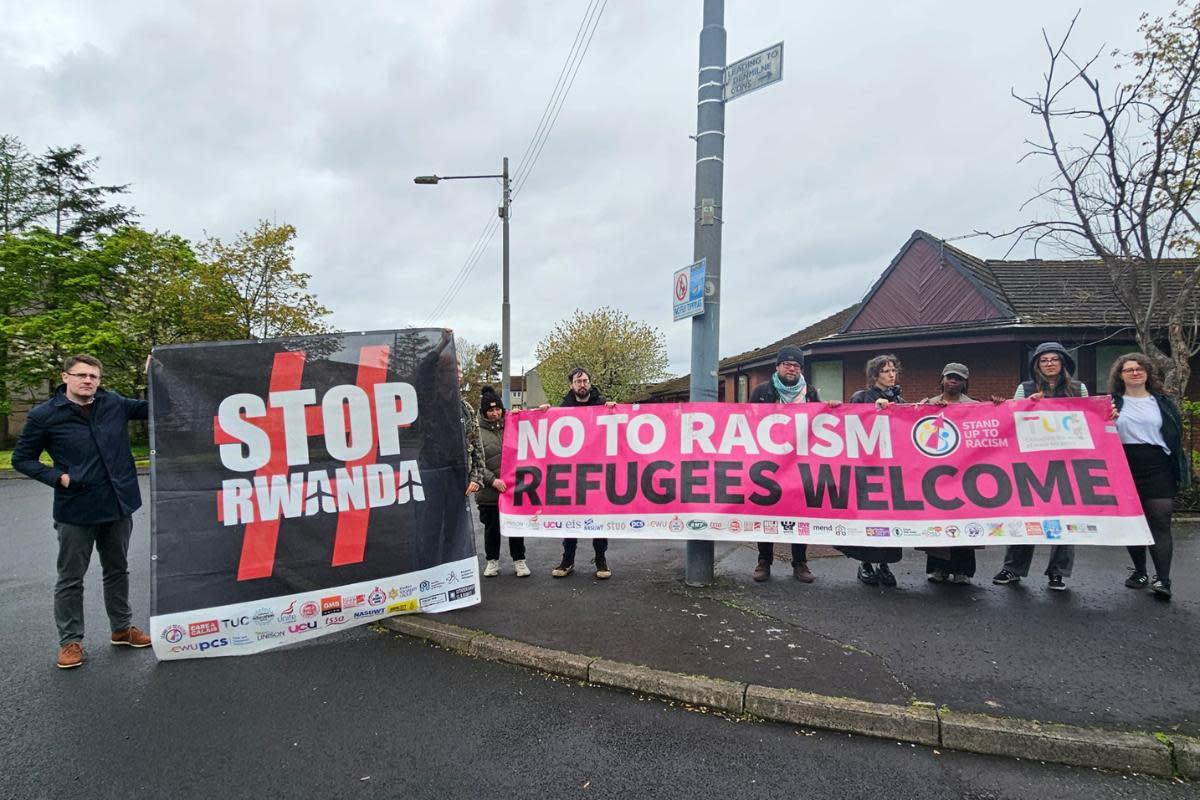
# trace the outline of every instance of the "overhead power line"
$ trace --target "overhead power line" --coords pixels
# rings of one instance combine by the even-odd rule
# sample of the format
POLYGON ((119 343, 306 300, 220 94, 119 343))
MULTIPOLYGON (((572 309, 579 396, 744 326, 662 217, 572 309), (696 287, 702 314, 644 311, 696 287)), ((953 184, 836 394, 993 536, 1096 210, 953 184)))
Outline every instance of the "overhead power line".
MULTIPOLYGON (((519 194, 532 172, 552 131, 589 48, 608 0, 589 0, 570 49, 534 133, 526 147, 514 173, 514 188, 512 194, 514 198, 519 194)), ((448 309, 460 290, 468 281, 473 270, 499 226, 499 219, 493 214, 477 239, 466 260, 429 315, 426 322, 433 322, 448 309)))

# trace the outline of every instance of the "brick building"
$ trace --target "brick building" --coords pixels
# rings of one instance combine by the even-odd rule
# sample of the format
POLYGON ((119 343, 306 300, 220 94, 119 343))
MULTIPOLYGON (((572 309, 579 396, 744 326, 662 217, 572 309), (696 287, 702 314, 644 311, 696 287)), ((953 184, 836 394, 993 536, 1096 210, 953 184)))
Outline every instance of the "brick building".
MULTIPOLYGON (((937 393, 942 364, 956 360, 971 369, 970 394, 981 399, 993 394, 1009 398, 1017 384, 1027 378, 1029 356, 1038 343, 1055 339, 1072 351, 1078 365, 1077 376, 1095 393, 1107 390, 1107 368, 1119 354, 1137 349, 1134 331, 1111 289, 1108 273, 1098 260, 982 260, 920 230, 915 231, 859 303, 766 346, 721 361, 719 396, 724 401, 745 401, 752 386, 771 377, 776 351, 786 343, 801 347, 805 354, 805 374, 824 400, 843 400, 866 383, 863 368, 868 358, 881 353, 895 353, 902 365, 900 381, 906 399, 913 402, 937 393)), ((650 387, 646 399, 653 401, 687 400, 687 376, 650 387)), ((1188 398, 1200 396, 1200 358, 1193 358, 1188 398)), ((1170 290, 1170 271, 1180 265, 1197 266, 1192 259, 1164 265, 1170 290)))

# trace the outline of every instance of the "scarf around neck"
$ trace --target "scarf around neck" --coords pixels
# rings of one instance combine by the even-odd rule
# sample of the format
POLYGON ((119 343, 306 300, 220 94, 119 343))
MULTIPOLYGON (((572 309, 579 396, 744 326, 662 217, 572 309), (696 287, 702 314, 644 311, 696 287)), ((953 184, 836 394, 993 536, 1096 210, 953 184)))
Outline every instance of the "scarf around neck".
POLYGON ((774 388, 782 403, 802 403, 807 401, 806 392, 806 382, 802 372, 798 377, 797 383, 793 386, 788 386, 782 382, 777 371, 773 376, 772 380, 774 388))

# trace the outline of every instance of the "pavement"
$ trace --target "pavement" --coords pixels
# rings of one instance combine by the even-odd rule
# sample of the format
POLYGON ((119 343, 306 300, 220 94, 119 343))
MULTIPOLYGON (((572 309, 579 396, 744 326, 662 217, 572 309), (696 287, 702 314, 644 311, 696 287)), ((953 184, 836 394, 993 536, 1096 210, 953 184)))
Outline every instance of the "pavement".
MULTIPOLYGON (((1169 603, 1123 586, 1128 560, 1124 547, 1080 547, 1067 592, 1050 592, 1041 574, 1048 550, 1039 548, 1030 577, 1017 586, 993 586, 989 580, 1001 566, 1003 547, 978 550, 979 569, 972 586, 934 585, 925 580, 924 553, 908 549, 895 570, 898 588, 865 587, 855 579, 855 563, 826 547, 810 547, 810 565, 818 580, 809 586, 792 579, 790 564, 777 557, 771 581, 759 585, 750 578, 758 554, 751 543, 716 543, 714 584, 698 589, 684 584, 685 543, 656 540, 613 540, 607 555, 613 578, 596 580, 588 541, 581 541, 574 575, 557 580, 549 576, 561 553, 559 540, 526 538, 531 577, 515 578, 504 541, 500 577, 482 579, 482 604, 448 613, 391 618, 387 627, 462 652, 733 713, 942 747, 1132 772, 1200 779, 1200 637, 1195 635, 1200 614, 1200 521, 1175 523, 1174 598, 1169 603)), ((483 534, 477 529, 481 571, 483 534)))

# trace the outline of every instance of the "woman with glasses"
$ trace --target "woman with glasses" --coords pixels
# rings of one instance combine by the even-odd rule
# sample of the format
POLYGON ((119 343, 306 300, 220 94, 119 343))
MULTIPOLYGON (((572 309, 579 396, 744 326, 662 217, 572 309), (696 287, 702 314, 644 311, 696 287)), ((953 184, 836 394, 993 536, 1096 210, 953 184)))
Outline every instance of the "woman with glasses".
POLYGON ((1149 549, 1156 573, 1152 582, 1147 574, 1146 547, 1141 545, 1127 547, 1134 566, 1124 585, 1140 590, 1149 584, 1157 597, 1168 600, 1171 596, 1170 570, 1173 551, 1171 520, 1176 492, 1190 484, 1191 472, 1182 443, 1182 418, 1174 402, 1163 394, 1161 380, 1151 359, 1145 354, 1135 352, 1122 355, 1114 361, 1109 378, 1113 401, 1119 413, 1116 425, 1154 543, 1149 549))
MULTIPOLYGON (((893 404, 904 402, 898 382, 900 363, 895 355, 879 355, 869 360, 866 365, 866 388, 856 391, 849 399, 850 403, 872 403, 877 410, 883 410, 893 404)), ((896 587, 897 581, 888 564, 900 562, 903 550, 897 547, 845 546, 836 548, 848 557, 861 562, 856 575, 863 584, 896 587)))
MULTIPOLYGON (((1075 362, 1059 342, 1046 342, 1039 345, 1031 356, 1030 365, 1031 379, 1019 384, 1014 394, 1014 399, 1040 400, 1044 398, 1087 397, 1088 391, 1085 384, 1074 379, 1075 362)), ((1015 584, 1028 575, 1034 552, 1034 545, 1011 545, 1006 549, 1003 569, 993 577, 993 583, 999 585, 1015 584)), ((1071 575, 1075 548, 1071 545, 1053 545, 1051 549, 1050 559, 1045 574, 1048 578, 1048 589, 1061 592, 1066 589, 1064 578, 1071 575)))

